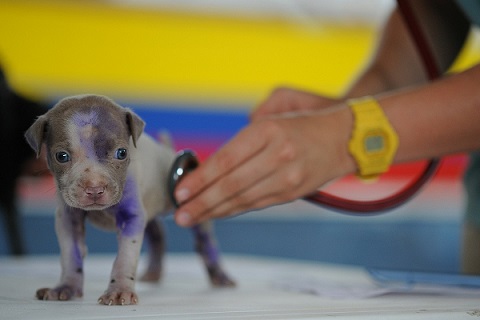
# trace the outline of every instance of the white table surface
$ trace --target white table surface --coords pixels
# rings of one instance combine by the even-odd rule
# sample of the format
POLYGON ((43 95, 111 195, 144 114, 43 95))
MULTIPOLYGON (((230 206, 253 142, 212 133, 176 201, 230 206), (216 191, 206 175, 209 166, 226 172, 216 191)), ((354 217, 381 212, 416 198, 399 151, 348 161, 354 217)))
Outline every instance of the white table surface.
POLYGON ((362 268, 243 256, 224 255, 223 263, 238 283, 237 289, 213 289, 208 285, 200 260, 194 255, 182 255, 168 253, 166 257, 164 279, 159 285, 137 283, 137 291, 140 301, 136 306, 101 306, 96 302, 101 293, 105 290, 114 255, 92 255, 87 258, 84 269, 86 274, 84 298, 66 302, 36 301, 34 295, 37 288, 54 285, 58 280, 60 267, 57 256, 32 256, 20 259, 0 258, 0 319, 212 319, 395 319, 475 319, 480 317, 480 293, 459 293, 454 291, 390 293, 366 298, 361 297, 363 290, 376 287, 362 268), (285 289, 290 283, 293 287, 301 282, 309 282, 314 287, 319 285, 320 295, 285 289), (334 298, 328 292, 338 291, 343 297, 334 298))

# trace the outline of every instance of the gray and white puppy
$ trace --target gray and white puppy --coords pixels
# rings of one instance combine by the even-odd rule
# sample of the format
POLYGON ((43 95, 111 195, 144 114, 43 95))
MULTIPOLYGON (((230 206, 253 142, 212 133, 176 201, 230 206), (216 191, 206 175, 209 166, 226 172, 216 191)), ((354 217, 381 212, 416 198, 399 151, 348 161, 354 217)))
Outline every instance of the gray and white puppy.
MULTIPOLYGON (((55 178, 58 196, 58 204, 55 216, 55 228, 61 252, 61 264, 62 270, 60 282, 56 287, 39 289, 36 298, 46 300, 69 300, 83 295, 83 260, 87 252, 85 244, 85 219, 105 230, 116 231, 118 240, 118 253, 113 266, 107 290, 98 300, 99 304, 112 305, 137 304, 138 298, 134 289, 138 261, 144 235, 150 245, 150 257, 147 271, 141 280, 158 281, 161 275, 161 261, 164 249, 162 229, 155 217, 168 212, 173 208, 166 190, 167 175, 176 155, 169 145, 159 144, 143 132, 144 123, 134 112, 117 104, 106 97, 95 95, 83 95, 64 98, 46 113, 38 118, 25 134, 28 143, 39 155, 42 144, 46 144, 48 165, 55 178)), ((196 249, 202 257, 213 285, 218 286, 233 286, 234 284, 223 271, 218 260, 218 253, 209 223, 194 227, 196 249)))

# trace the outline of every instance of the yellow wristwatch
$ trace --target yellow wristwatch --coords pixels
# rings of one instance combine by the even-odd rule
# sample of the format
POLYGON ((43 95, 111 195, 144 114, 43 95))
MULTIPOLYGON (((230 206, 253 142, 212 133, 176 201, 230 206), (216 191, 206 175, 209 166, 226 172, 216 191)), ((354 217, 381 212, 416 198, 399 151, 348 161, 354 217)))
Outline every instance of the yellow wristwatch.
POLYGON ((363 179, 370 179, 375 178, 389 169, 398 148, 398 137, 394 129, 378 103, 374 98, 368 96, 363 98, 349 100, 347 103, 351 108, 354 115, 354 125, 351 139, 349 142, 349 151, 357 163, 358 169, 357 175, 363 179))

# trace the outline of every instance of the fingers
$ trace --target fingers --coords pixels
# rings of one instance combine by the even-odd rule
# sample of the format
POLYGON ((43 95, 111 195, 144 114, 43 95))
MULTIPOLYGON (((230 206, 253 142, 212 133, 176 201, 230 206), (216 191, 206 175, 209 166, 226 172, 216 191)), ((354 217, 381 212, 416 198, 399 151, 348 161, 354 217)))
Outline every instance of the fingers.
POLYGON ((259 104, 259 106, 251 113, 250 118, 251 121, 255 121, 264 118, 265 116, 282 113, 289 112, 295 110, 296 106, 295 100, 297 99, 296 95, 301 93, 293 89, 280 87, 275 89, 266 100, 259 104))
POLYGON ((268 179, 272 172, 260 172, 261 176, 255 176, 253 172, 251 178, 247 180, 243 179, 245 173, 248 169, 249 165, 245 164, 238 168, 227 176, 211 186, 191 201, 181 206, 177 212, 177 223, 183 226, 190 226, 198 223, 208 218, 217 218, 227 215, 233 215, 238 212, 231 210, 236 206, 233 204, 251 202, 246 198, 249 194, 242 195, 247 191, 255 189, 255 184, 260 182, 263 179, 268 179))
POLYGON ((269 176, 248 188, 241 190, 233 196, 220 203, 204 212, 192 217, 195 223, 199 223, 205 220, 216 218, 220 218, 228 216, 233 216, 246 211, 256 210, 276 204, 288 202, 296 199, 303 194, 300 188, 296 188, 297 183, 289 183, 295 180, 288 181, 284 172, 276 173, 269 176))
POLYGON ((184 223, 188 226, 192 224, 201 222, 203 218, 217 218, 227 215, 233 215, 253 204, 258 199, 277 192, 278 185, 272 177, 276 177, 275 168, 280 165, 277 163, 272 163, 272 159, 277 162, 286 161, 277 155, 277 147, 267 147, 253 158, 237 167, 227 175, 223 176, 208 188, 201 192, 192 202, 188 202, 179 208, 178 212, 178 216, 185 220, 187 215, 190 221, 177 221, 181 224, 184 223))
POLYGON ((331 106, 340 102, 340 100, 333 99, 308 92, 303 91, 290 88, 281 87, 274 90, 266 100, 259 104, 259 106, 251 113, 250 118, 251 121, 256 121, 269 116, 283 113, 303 111, 309 111, 322 109, 331 106))
MULTIPOLYGON (((222 177, 227 176, 237 168, 260 152, 265 147, 268 140, 266 136, 266 130, 257 126, 250 127, 242 131, 233 139, 213 156, 191 173, 181 180, 175 191, 175 196, 178 202, 183 205, 196 197, 222 177)), ((213 192, 208 191, 207 196, 213 192)))

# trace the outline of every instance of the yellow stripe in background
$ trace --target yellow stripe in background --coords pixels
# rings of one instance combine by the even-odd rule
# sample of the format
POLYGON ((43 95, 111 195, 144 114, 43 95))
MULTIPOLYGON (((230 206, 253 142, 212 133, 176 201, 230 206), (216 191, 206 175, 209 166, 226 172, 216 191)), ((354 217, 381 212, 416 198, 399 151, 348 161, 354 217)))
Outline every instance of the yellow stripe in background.
POLYGON ((197 104, 217 102, 232 104, 253 104, 268 94, 277 85, 290 85, 334 95, 341 92, 369 56, 375 36, 373 26, 351 26, 320 23, 311 26, 275 18, 236 18, 223 16, 120 6, 105 2, 81 1, 47 1, 3 0, 0 4, 0 59, 6 68, 12 86, 30 95, 48 97, 87 92, 101 93, 124 99, 177 101, 197 104))

